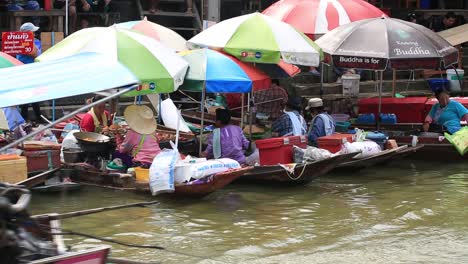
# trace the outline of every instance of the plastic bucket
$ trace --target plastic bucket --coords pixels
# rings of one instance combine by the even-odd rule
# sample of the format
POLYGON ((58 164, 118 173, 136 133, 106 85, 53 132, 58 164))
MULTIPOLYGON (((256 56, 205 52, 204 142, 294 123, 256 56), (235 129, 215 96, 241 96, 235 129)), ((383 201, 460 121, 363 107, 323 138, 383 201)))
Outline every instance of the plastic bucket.
POLYGON ((464 74, 464 70, 460 69, 449 69, 446 71, 447 75, 447 80, 449 80, 450 84, 450 91, 453 92, 461 92, 461 88, 460 83, 463 82, 464 74))
POLYGON ((342 83, 343 89, 343 95, 346 96, 358 96, 359 92, 360 76, 361 75, 355 74, 346 74, 341 76, 342 83))
POLYGON ((421 0, 420 3, 420 7, 418 8, 425 9, 430 9, 431 7, 432 1, 430 0, 421 0))
POLYGON ((149 180, 149 169, 145 169, 140 167, 136 167, 134 168, 136 176, 136 181, 139 182, 148 182, 149 180))

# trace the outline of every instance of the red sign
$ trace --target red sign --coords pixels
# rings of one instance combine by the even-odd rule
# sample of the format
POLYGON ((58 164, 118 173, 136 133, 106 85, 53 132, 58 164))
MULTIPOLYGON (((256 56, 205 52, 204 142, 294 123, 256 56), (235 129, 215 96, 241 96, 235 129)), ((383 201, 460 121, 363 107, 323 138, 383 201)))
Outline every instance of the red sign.
POLYGON ((10 55, 27 54, 25 55, 33 53, 34 43, 34 36, 33 32, 2 32, 2 51, 10 55))

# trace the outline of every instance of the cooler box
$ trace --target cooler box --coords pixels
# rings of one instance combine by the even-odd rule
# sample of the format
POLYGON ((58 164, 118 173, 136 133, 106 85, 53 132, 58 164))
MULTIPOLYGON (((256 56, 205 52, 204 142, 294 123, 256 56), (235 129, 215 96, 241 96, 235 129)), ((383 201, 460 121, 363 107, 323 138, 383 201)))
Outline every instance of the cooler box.
POLYGON ((55 150, 52 149, 48 150, 40 150, 30 151, 26 150, 23 154, 27 159, 27 168, 28 172, 46 171, 52 168, 56 168, 60 167, 61 163, 60 158, 60 150, 55 150))
POLYGON ((342 145, 346 142, 353 142, 354 135, 352 134, 333 134, 328 136, 320 137, 317 140, 317 144, 319 148, 326 149, 331 152, 333 153, 337 153, 338 152, 342 149, 342 145))
MULTIPOLYGON (((430 98, 432 99, 428 99, 425 105, 425 115, 426 117, 429 113, 433 105, 437 103, 439 101, 435 98, 430 98)), ((462 104, 466 107, 468 108, 468 97, 451 97, 450 99, 461 103, 462 104)))
MULTIPOLYGON (((405 98, 382 98, 382 106, 381 113, 391 113, 395 114, 399 123, 423 123, 425 118, 425 106, 427 99, 426 97, 409 97, 405 98)), ((378 112, 379 98, 368 98, 366 99, 361 99, 358 104, 359 106, 359 112, 362 114, 368 114, 372 113, 376 116, 378 116, 378 112)))
POLYGON ((307 136, 291 136, 287 137, 283 137, 264 139, 255 141, 256 146, 259 150, 260 162, 261 165, 269 165, 286 164, 293 163, 293 145, 297 146, 301 148, 307 148, 307 136))
POLYGON ((27 179, 27 171, 26 158, 22 157, 20 157, 20 158, 8 160, 1 160, 0 163, 0 182, 6 182, 12 184, 14 184, 27 179))
POLYGON ((388 137, 384 134, 380 132, 368 132, 366 135, 366 139, 376 142, 381 148, 382 150, 385 149, 385 144, 387 141, 388 137))

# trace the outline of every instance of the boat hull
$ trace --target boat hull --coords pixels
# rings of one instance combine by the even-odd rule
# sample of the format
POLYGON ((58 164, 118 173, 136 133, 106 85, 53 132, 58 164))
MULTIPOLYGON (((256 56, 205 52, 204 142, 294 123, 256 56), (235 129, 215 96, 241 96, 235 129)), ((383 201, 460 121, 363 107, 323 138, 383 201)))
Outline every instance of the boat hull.
MULTIPOLYGON (((150 194, 150 191, 148 182, 137 182, 134 177, 125 174, 113 173, 105 173, 96 169, 89 168, 90 165, 76 164, 68 166, 72 173, 70 176, 73 181, 80 183, 90 184, 102 187, 140 192, 150 194)), ((174 192, 165 194, 165 196, 175 196, 198 197, 202 197, 208 195, 217 190, 222 188, 251 170, 252 170, 252 167, 247 167, 216 174, 211 176, 210 176, 203 182, 183 184, 176 184, 174 192)))
MULTIPOLYGON (((411 159, 418 160, 430 161, 449 162, 464 162, 468 161, 468 153, 463 156, 459 154, 459 153, 452 144, 445 140, 441 141, 437 138, 431 137, 418 137, 418 145, 424 145, 424 147, 419 150, 415 153, 411 155, 411 159)), ((393 137, 397 142, 399 144, 411 144, 412 137, 408 136, 402 136, 400 137, 393 137)))
POLYGON ((279 165, 267 166, 260 166, 254 167, 252 171, 245 173, 241 178, 240 176, 239 181, 250 182, 264 182, 285 184, 294 185, 304 185, 321 176, 329 172, 342 163, 350 160, 359 153, 349 153, 351 154, 338 155, 331 158, 319 161, 295 166, 293 173, 289 172, 286 169, 279 165))

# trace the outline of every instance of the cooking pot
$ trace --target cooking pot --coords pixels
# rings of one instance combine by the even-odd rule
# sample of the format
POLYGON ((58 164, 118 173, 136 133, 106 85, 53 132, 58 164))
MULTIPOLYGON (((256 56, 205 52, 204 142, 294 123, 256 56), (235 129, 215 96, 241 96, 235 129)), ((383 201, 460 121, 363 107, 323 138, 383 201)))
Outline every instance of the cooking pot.
POLYGON ((73 134, 77 140, 82 150, 86 152, 105 152, 109 151, 112 147, 112 143, 109 137, 105 136, 101 134, 90 132, 77 132, 73 134))

